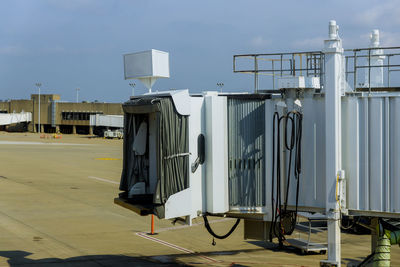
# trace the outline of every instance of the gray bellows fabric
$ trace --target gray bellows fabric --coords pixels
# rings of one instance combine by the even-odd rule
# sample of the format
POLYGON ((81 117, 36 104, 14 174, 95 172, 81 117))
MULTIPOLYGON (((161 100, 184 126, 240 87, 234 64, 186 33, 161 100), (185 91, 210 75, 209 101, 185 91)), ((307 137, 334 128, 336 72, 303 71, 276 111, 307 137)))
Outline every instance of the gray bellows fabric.
POLYGON ((136 129, 138 129, 141 122, 145 121, 145 115, 135 115, 127 113, 126 112, 124 122, 124 149, 123 147, 124 156, 123 169, 121 177, 120 186, 120 190, 124 191, 128 191, 138 182, 142 181, 148 184, 148 171, 145 165, 145 155, 141 156, 135 154, 132 148, 136 133, 136 129))
POLYGON ((171 98, 167 97, 161 98, 138 100, 127 102, 123 107, 125 113, 124 128, 124 148, 123 169, 121 177, 120 188, 121 191, 129 192, 134 185, 138 182, 144 182, 148 185, 149 173, 145 162, 149 159, 148 150, 144 156, 136 155, 132 148, 135 137, 141 123, 148 120, 148 113, 153 112, 157 112, 157 153, 156 157, 157 161, 157 181, 155 194, 153 196, 153 203, 146 203, 155 205, 155 211, 159 218, 164 218, 164 208, 163 206, 170 196, 189 187, 189 156, 188 133, 188 116, 184 116, 177 113, 171 98))
POLYGON ((165 203, 169 196, 185 189, 188 188, 189 164, 188 149, 188 117, 177 113, 170 98, 163 98, 158 101, 158 107, 160 111, 159 122, 158 143, 157 168, 158 180, 156 189, 156 193, 154 196, 154 203, 161 204, 165 203))

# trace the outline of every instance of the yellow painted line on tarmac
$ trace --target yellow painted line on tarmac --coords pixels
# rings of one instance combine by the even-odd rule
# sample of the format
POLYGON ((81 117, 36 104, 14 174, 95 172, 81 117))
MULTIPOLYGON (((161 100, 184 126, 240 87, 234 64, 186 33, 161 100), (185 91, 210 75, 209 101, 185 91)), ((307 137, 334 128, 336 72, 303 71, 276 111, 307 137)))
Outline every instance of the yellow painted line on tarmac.
POLYGON ((95 160, 120 160, 122 159, 116 158, 95 158, 95 160))

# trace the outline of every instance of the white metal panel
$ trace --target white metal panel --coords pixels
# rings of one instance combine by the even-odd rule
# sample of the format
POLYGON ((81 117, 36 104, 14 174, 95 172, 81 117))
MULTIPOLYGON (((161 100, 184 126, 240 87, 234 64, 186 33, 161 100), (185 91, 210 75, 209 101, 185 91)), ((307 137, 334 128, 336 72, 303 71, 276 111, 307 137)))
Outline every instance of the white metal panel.
POLYGON ((158 77, 168 78, 170 77, 169 66, 169 53, 162 51, 152 49, 152 67, 153 75, 151 76, 158 77))
POLYGON ((369 113, 369 119, 371 123, 369 125, 369 161, 370 183, 369 193, 370 197, 370 209, 374 211, 379 211, 383 210, 382 202, 383 170, 383 112, 383 103, 381 98, 370 98, 369 113))
MULTIPOLYGON (((365 210, 369 210, 369 193, 368 195, 369 189, 369 126, 368 128, 369 123, 368 114, 369 106, 368 97, 363 99, 357 99, 360 103, 360 118, 359 116, 360 123, 359 127, 360 127, 359 133, 360 143, 359 147, 360 149, 360 204, 360 209, 365 210)), ((357 189, 349 188, 350 192, 357 189)), ((350 205, 348 208, 351 209, 350 205)))
POLYGON ((298 76, 294 77, 279 77, 278 80, 278 87, 279 89, 292 88, 304 88, 305 86, 305 81, 304 76, 298 76))
POLYGON ((190 103, 191 99, 193 99, 189 94, 189 90, 187 89, 181 89, 183 90, 164 91, 150 92, 143 95, 148 96, 171 96, 172 99, 175 107, 177 111, 180 115, 190 115, 191 113, 191 107, 190 103))
MULTIPOLYGON (((190 105, 189 130, 189 150, 190 154, 189 159, 189 169, 191 169, 191 164, 194 163, 198 156, 198 150, 197 141, 199 134, 205 135, 205 126, 203 121, 204 117, 204 97, 190 97, 190 105)), ((191 213, 192 217, 197 217, 197 211, 205 212, 206 210, 205 180, 205 164, 202 165, 199 165, 197 169, 194 173, 190 172, 189 185, 192 191, 192 204, 191 213)))
POLYGON ((348 137, 343 139, 342 146, 343 144, 343 158, 342 156, 343 164, 342 162, 343 168, 346 172, 347 186, 353 189, 347 198, 347 205, 359 209, 360 191, 360 174, 359 170, 360 166, 360 162, 359 147, 360 143, 359 130, 359 105, 357 97, 347 97, 342 100, 343 105, 342 106, 342 121, 343 125, 342 130, 342 136, 348 137))
POLYGON ((290 77, 279 77, 278 80, 278 89, 297 88, 320 88, 320 82, 319 77, 313 77, 297 76, 294 76, 290 77))
MULTIPOLYGON (((318 207, 324 206, 325 201, 325 197, 327 193, 326 190, 326 181, 324 178, 326 174, 326 169, 325 138, 326 131, 325 124, 326 123, 324 113, 325 107, 325 103, 324 98, 320 96, 314 97, 314 101, 316 109, 315 113, 316 117, 315 132, 316 138, 315 142, 316 150, 316 159, 315 164, 316 168, 316 189, 317 203, 318 207)), ((303 146, 303 149, 308 149, 303 146)), ((303 134, 304 137, 304 131, 303 134)))
POLYGON ((383 206, 384 204, 383 210, 385 211, 389 211, 390 207, 390 152, 390 146, 389 148, 390 142, 390 117, 389 98, 385 96, 384 101, 384 115, 385 113, 384 122, 384 132, 383 130, 384 137, 384 156, 383 160, 384 164, 384 169, 383 173, 384 181, 383 185, 384 187, 384 195, 383 206))
POLYGON ((186 90, 182 90, 172 91, 170 93, 175 107, 178 113, 182 115, 189 115, 191 112, 191 102, 194 98, 189 96, 189 91, 187 88, 186 90))
POLYGON ((390 157, 394 162, 394 164, 390 164, 389 168, 390 170, 390 177, 393 179, 390 179, 390 189, 389 193, 391 194, 390 201, 391 205, 388 209, 388 211, 395 212, 400 212, 400 195, 399 191, 400 187, 400 166, 399 162, 400 152, 400 121, 399 117, 400 111, 400 97, 394 97, 390 99, 390 113, 391 115, 389 121, 391 127, 390 128, 390 157))
POLYGON ((346 172, 347 190, 347 208, 351 211, 357 211, 358 214, 363 214, 367 215, 371 212, 378 212, 397 213, 400 217, 400 198, 398 192, 398 188, 400 188, 400 168, 399 164, 400 152, 400 144, 398 136, 400 135, 400 96, 382 94, 371 96, 346 96, 343 102, 343 167, 346 172))
POLYGON ((220 96, 205 96, 206 132, 205 141, 206 139, 206 155, 205 159, 206 175, 206 179, 207 211, 213 213, 222 213, 227 212, 229 208, 228 187, 228 162, 227 158, 228 154, 227 133, 227 101, 226 97, 220 96))
POLYGON ((308 96, 301 100, 303 109, 302 158, 302 170, 300 179, 299 206, 325 208, 325 186, 324 179, 320 179, 325 176, 325 162, 322 160, 325 153, 325 141, 323 140, 325 135, 324 119, 323 117, 324 99, 320 97, 308 96))
MULTIPOLYGON (((298 204, 299 207, 318 209, 325 209, 326 201, 326 182, 325 178, 326 174, 325 151, 325 115, 324 117, 325 103, 324 98, 319 95, 314 95, 306 95, 305 98, 301 99, 302 106, 303 120, 302 135, 301 164, 300 185, 298 204)), ((289 205, 292 206, 296 205, 295 198, 296 179, 292 177, 290 186, 289 205)))
POLYGON ((191 212, 192 204, 191 191, 191 187, 186 189, 178 192, 170 196, 165 204, 165 219, 169 219, 174 218, 185 216, 190 216, 191 212))
POLYGON ((124 67, 125 79, 149 78, 153 77, 160 78, 169 78, 169 53, 161 51, 152 49, 147 51, 139 52, 130 54, 126 54, 123 56, 124 60, 124 67))

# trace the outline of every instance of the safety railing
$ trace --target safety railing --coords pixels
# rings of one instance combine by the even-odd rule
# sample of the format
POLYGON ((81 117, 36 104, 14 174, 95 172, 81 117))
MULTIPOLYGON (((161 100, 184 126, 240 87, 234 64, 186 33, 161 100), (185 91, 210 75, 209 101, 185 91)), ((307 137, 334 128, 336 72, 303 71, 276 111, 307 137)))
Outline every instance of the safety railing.
POLYGON ((400 71, 400 47, 378 47, 376 48, 363 48, 349 49, 345 50, 345 78, 348 85, 355 91, 400 91, 400 77, 396 76, 393 77, 392 73, 400 71))
POLYGON ((261 54, 251 54, 233 55, 233 73, 245 73, 254 75, 254 91, 259 92, 259 75, 270 76, 270 85, 274 91, 276 88, 276 77, 298 76, 315 77, 320 77, 320 86, 323 86, 324 60, 324 54, 319 51, 314 51, 310 52, 297 52, 283 53, 261 54))

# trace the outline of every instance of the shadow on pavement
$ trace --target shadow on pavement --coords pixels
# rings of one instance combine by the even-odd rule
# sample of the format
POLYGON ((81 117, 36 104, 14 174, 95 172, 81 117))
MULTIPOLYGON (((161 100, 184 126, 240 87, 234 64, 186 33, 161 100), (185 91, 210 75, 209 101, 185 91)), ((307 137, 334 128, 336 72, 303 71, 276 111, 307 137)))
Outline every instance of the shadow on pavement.
MULTIPOLYGON (((264 241, 246 241, 246 242, 269 250, 273 252, 282 252, 299 255, 300 256, 304 256, 301 251, 301 250, 292 246, 287 245, 283 245, 283 247, 279 247, 279 244, 275 243, 268 242, 264 241)), ((320 255, 320 253, 318 252, 314 252, 310 251, 305 255, 320 255)))
MULTIPOLYGON (((0 257, 8 258, 7 263, 12 267, 21 267, 25 266, 33 267, 38 266, 51 267, 64 266, 72 267, 83 266, 87 267, 122 266, 136 266, 141 267, 158 266, 206 266, 210 265, 217 266, 248 266, 264 264, 266 262, 239 261, 219 260, 215 258, 215 256, 232 255, 249 252, 264 251, 265 247, 264 248, 254 249, 249 249, 222 251, 213 251, 190 254, 191 253, 180 253, 164 255, 158 255, 146 257, 140 256, 112 255, 91 255, 65 258, 67 259, 54 258, 32 259, 28 258, 32 253, 24 251, 0 251, 0 257), (177 262, 178 258, 190 258, 186 265, 181 264, 177 262)), ((281 263, 267 263, 271 266, 281 266, 281 263)))
POLYGON ((105 266, 136 266, 140 267, 157 266, 185 266, 174 262, 165 263, 150 259, 149 258, 119 255, 93 255, 73 257, 64 259, 56 258, 32 259, 26 258, 33 253, 23 251, 0 251, 0 257, 8 258, 7 262, 11 267, 16 266, 20 267, 23 266, 27 266, 31 267, 38 266, 52 267, 61 266, 69 266, 73 267, 78 266, 92 267, 105 266))

